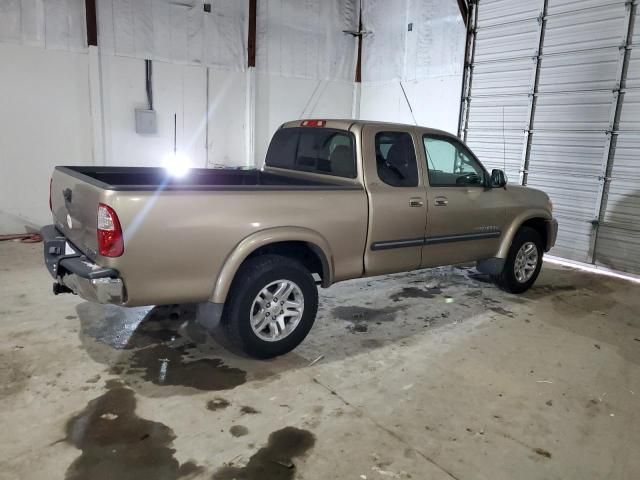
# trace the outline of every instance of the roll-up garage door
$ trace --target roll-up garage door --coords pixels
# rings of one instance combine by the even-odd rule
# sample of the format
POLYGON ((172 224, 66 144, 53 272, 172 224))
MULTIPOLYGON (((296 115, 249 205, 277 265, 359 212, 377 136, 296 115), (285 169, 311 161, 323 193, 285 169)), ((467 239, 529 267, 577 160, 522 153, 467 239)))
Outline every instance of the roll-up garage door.
POLYGON ((640 273, 640 164, 637 153, 640 146, 640 57, 634 47, 640 36, 634 28, 636 4, 632 2, 605 0, 481 0, 472 4, 472 12, 460 134, 489 168, 505 168, 511 182, 524 184, 546 191, 553 200, 560 227, 557 244, 551 254, 582 262, 597 263, 619 270, 640 273))

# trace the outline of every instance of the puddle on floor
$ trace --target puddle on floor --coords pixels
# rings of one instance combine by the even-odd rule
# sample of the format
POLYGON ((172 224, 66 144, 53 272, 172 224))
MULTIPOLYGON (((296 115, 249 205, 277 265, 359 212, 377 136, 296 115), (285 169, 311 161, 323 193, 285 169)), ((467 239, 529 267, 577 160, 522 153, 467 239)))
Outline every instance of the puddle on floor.
POLYGON ((228 365, 218 356, 220 352, 213 349, 207 334, 196 322, 196 310, 194 305, 149 307, 131 309, 85 303, 77 306, 81 324, 81 338, 88 352, 95 359, 110 365, 110 373, 118 375, 130 385, 138 386, 146 381, 159 386, 178 386, 207 391, 230 390, 246 382, 247 374, 244 370, 228 365))
POLYGON ((174 456, 173 441, 176 437, 172 429, 163 424, 139 417, 136 413, 136 399, 133 391, 116 382, 110 382, 108 391, 99 397, 89 402, 84 410, 70 419, 66 428, 66 441, 82 451, 81 455, 67 468, 66 480, 90 479, 95 480, 138 480, 144 478, 152 478, 156 480, 170 480, 187 478, 204 470, 193 462, 180 463, 174 456))
MULTIPOLYGON (((139 373, 142 379, 163 386, 183 386, 208 391, 232 389, 246 382, 246 371, 228 366, 219 358, 200 358, 192 360, 188 358, 188 352, 186 346, 176 347, 161 344, 135 351, 131 357, 128 368, 124 373, 126 375, 139 373)), ((198 348, 194 345, 189 345, 193 348, 198 348)))
POLYGON ((213 480, 292 480, 296 475, 296 467, 294 459, 307 453, 315 444, 315 436, 309 431, 291 427, 286 427, 270 434, 267 445, 256 452, 244 467, 239 467, 232 465, 225 466, 217 470, 213 476, 213 480))

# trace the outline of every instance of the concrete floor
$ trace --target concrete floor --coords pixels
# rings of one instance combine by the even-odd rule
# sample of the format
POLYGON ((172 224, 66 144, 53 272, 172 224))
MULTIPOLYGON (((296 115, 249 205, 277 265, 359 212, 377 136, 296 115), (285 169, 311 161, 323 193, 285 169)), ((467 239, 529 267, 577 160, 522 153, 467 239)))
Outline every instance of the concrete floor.
POLYGON ((142 308, 129 310, 96 306, 69 295, 54 297, 50 292, 51 280, 41 263, 41 246, 6 242, 0 245, 0 414, 0 479, 86 478, 100 479, 357 479, 637 479, 640 472, 640 285, 547 265, 533 290, 522 296, 504 294, 468 268, 446 268, 349 282, 321 291, 321 310, 310 336, 293 354, 264 363, 234 356, 215 344, 194 324, 192 308, 142 308))

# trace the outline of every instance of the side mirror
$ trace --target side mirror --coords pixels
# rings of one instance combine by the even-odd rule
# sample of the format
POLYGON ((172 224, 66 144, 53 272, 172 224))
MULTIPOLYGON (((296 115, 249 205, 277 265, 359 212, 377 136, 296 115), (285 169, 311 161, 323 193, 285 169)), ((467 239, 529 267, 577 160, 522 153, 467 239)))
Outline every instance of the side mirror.
POLYGON ((507 183, 507 178, 503 170, 497 169, 493 169, 491 174, 490 185, 491 188, 503 188, 507 183))

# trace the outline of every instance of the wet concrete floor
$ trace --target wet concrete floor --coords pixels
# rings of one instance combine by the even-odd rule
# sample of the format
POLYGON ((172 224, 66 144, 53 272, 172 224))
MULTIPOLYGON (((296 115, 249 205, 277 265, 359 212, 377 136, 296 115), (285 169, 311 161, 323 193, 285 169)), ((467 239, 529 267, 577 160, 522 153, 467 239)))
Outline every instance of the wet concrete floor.
POLYGON ((41 264, 40 245, 0 243, 0 421, 5 433, 0 438, 0 479, 277 479, 514 479, 632 479, 640 469, 640 285, 547 264, 535 288, 523 296, 506 295, 470 268, 444 268, 347 282, 322 291, 318 319, 306 341, 293 353, 271 361, 256 361, 231 354, 198 327, 192 305, 128 309, 90 304, 70 295, 54 297, 50 292, 51 279, 41 264))

